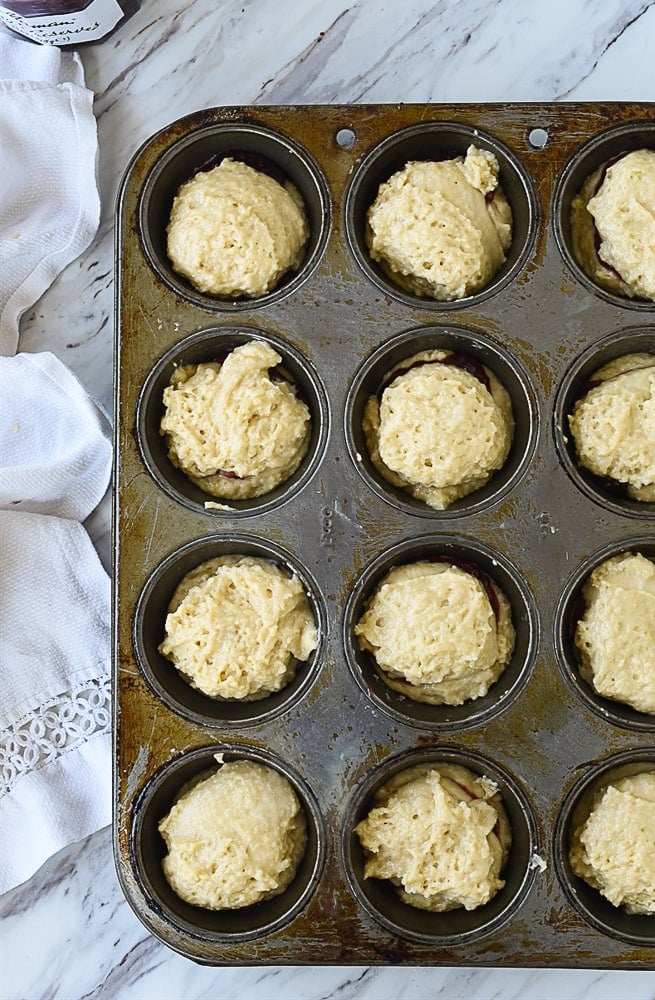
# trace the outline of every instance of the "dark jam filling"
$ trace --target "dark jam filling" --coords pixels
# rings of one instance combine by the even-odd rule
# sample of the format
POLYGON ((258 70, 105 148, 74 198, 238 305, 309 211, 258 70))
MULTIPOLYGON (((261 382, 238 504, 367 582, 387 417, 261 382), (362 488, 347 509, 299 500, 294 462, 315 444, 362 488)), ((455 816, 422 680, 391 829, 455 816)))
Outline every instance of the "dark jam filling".
POLYGON ((585 470, 592 479, 597 489, 603 492, 612 498, 618 500, 625 500, 630 499, 628 485, 611 477, 602 477, 590 472, 589 470, 585 470))
POLYGON ((490 380, 484 365, 474 357, 456 352, 451 352, 440 360, 419 359, 404 365, 400 365, 394 369, 384 378, 379 387, 376 396, 380 404, 384 392, 396 378, 415 368, 419 368, 428 365, 449 365, 465 371, 474 377, 486 387, 487 391, 491 392, 490 380))
POLYGON ((229 150, 215 154, 194 170, 191 176, 195 176, 201 172, 208 172, 216 168, 227 158, 245 164, 253 169, 265 174, 284 186, 288 179, 286 175, 276 163, 267 157, 255 152, 236 150, 229 150))
MULTIPOLYGON (((286 383, 294 397, 307 405, 304 395, 295 381, 282 365, 276 365, 268 370, 269 376, 271 381, 277 383, 286 383)), ((214 472, 206 475, 201 478, 206 479, 217 477, 236 480, 244 480, 250 478, 240 476, 231 470, 218 469, 214 472)), ((210 361, 222 365, 231 352, 224 352, 213 357, 210 361)))
POLYGON ((472 800, 476 800, 481 798, 469 788, 461 782, 449 776, 448 775, 448 780, 452 781, 452 782, 469 796, 472 800))

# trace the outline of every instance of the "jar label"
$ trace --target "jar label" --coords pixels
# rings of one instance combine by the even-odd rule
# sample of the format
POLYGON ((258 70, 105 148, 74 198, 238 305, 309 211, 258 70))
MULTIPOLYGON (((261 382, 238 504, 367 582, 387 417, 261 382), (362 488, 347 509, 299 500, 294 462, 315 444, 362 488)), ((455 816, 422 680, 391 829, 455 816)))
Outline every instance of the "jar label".
POLYGON ((13 31, 37 42, 62 46, 97 40, 106 36, 124 16, 124 12, 117 0, 91 0, 84 10, 75 12, 57 15, 24 17, 0 5, 0 19, 13 31))

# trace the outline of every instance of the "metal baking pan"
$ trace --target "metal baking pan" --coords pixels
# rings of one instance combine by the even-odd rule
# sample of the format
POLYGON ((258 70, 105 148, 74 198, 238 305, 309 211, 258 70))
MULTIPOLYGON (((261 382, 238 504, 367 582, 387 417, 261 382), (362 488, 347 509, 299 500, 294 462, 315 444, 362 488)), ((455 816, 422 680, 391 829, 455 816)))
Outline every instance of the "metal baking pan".
POLYGON ((203 964, 415 964, 646 968, 655 960, 655 917, 628 917, 572 875, 565 856, 572 815, 595 782, 655 762, 655 725, 648 717, 597 698, 579 677, 570 639, 576 594, 588 570, 607 554, 632 548, 655 552, 655 506, 611 495, 577 468, 564 428, 570 402, 600 362, 635 349, 655 352, 654 305, 601 292, 578 270, 569 248, 568 211, 571 199, 592 169, 619 151, 655 145, 652 105, 609 103, 210 108, 173 123, 145 142, 127 169, 119 198, 116 288, 114 579, 113 601, 115 738, 114 837, 117 871, 128 902, 149 930, 173 949, 203 964), (475 561, 504 588, 511 601, 518 640, 511 664, 488 696, 458 708, 420 706, 387 689, 353 643, 352 626, 374 582, 392 564, 435 553, 475 561), (254 336, 274 343, 312 410, 313 434, 308 456, 290 482, 262 499, 216 508, 169 463, 158 431, 162 390, 176 362, 214 357, 254 336), (352 831, 379 783, 416 759, 461 763, 498 781, 514 832, 504 889, 480 910, 430 914, 404 906, 382 883, 362 878, 362 855, 352 831), (440 513, 382 483, 367 456, 360 423, 365 398, 397 361, 427 346, 469 351, 500 375, 512 397, 518 427, 507 465, 484 488, 440 513), (191 690, 157 651, 168 601, 180 577, 206 558, 225 553, 254 553, 294 567, 305 583, 320 628, 319 648, 288 690, 260 702, 226 706, 191 690), (286 893, 246 910, 212 913, 183 904, 168 887, 160 867, 164 846, 156 826, 185 782, 212 767, 218 753, 270 762, 294 783, 308 818, 309 844, 298 876, 286 893), (512 246, 502 270, 483 292, 452 304, 417 299, 393 287, 366 255, 363 216, 380 183, 407 161, 464 151, 471 141, 496 153, 515 220, 512 246), (165 227, 176 188, 210 157, 235 149, 267 156, 298 186, 308 208, 311 236, 304 265, 289 281, 259 301, 208 300, 173 272, 165 255, 165 227))

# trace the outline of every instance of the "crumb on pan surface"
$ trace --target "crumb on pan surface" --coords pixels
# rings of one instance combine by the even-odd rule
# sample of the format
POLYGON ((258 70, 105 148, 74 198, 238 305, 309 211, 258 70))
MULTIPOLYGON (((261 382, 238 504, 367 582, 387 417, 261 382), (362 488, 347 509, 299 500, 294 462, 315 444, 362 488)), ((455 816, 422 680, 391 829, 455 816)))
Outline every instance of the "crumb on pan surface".
POLYGON ((655 563, 640 553, 632 552, 615 556, 602 563, 592 571, 583 588, 585 611, 575 629, 575 643, 580 655, 580 674, 602 696, 631 706, 639 711, 655 715, 655 563))
POLYGON ((363 417, 363 430, 372 462, 385 479, 435 509, 442 510, 483 486, 505 462, 513 440, 514 424, 511 399, 499 380, 486 366, 479 365, 484 380, 457 364, 449 363, 457 355, 443 350, 429 350, 411 356, 383 380, 383 391, 367 399, 363 417))
POLYGON ((308 659, 318 642, 317 626, 301 581, 294 575, 286 574, 271 562, 255 556, 219 556, 201 564, 185 576, 172 597, 165 623, 165 636, 158 649, 191 685, 211 697, 226 700, 255 700, 282 689, 294 677, 298 664, 308 659))
POLYGON ((512 223, 511 208, 499 183, 499 164, 494 154, 471 145, 464 156, 438 161, 412 161, 382 184, 367 214, 367 243, 372 257, 399 286, 414 294, 445 301, 463 298, 485 287, 494 276, 502 264, 511 241, 512 223))
POLYGON ((272 377, 271 371, 283 360, 269 344, 253 341, 234 348, 223 360, 195 365, 183 365, 176 368, 163 394, 164 411, 159 428, 167 440, 169 458, 200 490, 223 499, 245 499, 262 496, 284 482, 297 470, 308 449, 311 431, 311 415, 305 402, 298 397, 288 379, 272 377))
POLYGON ((180 188, 174 200, 167 228, 167 252, 175 271, 187 278, 197 290, 210 295, 228 297, 257 297, 272 291, 285 273, 300 266, 309 234, 309 229, 301 197, 290 181, 284 186, 267 174, 244 163, 228 157, 210 171, 200 171, 180 188))
POLYGON ((597 890, 616 907, 622 907, 630 914, 655 914, 655 771, 650 770, 621 779, 602 788, 594 797, 589 815, 573 832, 569 858, 573 871, 597 890))
POLYGON ((590 389, 575 403, 569 422, 580 464, 596 475, 609 478, 626 485, 629 498, 644 502, 655 502, 655 355, 647 353, 623 355, 601 367, 592 377, 590 389))
POLYGON ((354 630, 361 649, 372 653, 386 685, 414 700, 434 704, 458 705, 485 695, 507 666, 514 648, 515 636, 509 600, 493 582, 489 581, 497 611, 480 579, 455 564, 422 561, 392 568, 377 587, 354 630))
POLYGON ((293 880, 306 846, 306 819, 297 795, 287 779, 272 768, 248 760, 235 760, 224 764, 215 772, 183 793, 159 824, 159 830, 169 850, 162 863, 165 877, 178 896, 193 905, 213 910, 242 908, 283 892, 293 880))
POLYGON ((575 255, 588 276, 603 288, 628 297, 639 297, 649 300, 655 300, 655 150, 639 148, 597 168, 586 180, 579 194, 573 200, 571 210, 571 228, 575 255))
POLYGON ((379 789, 375 796, 373 807, 355 829, 365 854, 364 878, 390 879, 403 901, 417 908, 441 912, 460 907, 473 910, 487 903, 505 884, 500 875, 509 851, 511 832, 496 783, 457 765, 436 764, 410 768, 401 772, 379 789))

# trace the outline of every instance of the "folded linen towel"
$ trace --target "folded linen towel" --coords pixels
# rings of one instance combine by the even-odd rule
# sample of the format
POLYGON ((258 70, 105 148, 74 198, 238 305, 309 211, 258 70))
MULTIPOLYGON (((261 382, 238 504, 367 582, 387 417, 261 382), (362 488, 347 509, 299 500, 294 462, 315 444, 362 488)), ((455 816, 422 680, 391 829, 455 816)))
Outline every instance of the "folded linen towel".
MULTIPOLYGON (((0 893, 29 878, 54 852, 111 822, 110 644, 109 580, 82 523, 106 493, 112 465, 109 422, 68 368, 49 352, 0 357, 0 690, 0 893)), ((42 294, 63 267, 88 245, 98 225, 98 198, 95 182, 96 131, 91 108, 92 95, 85 89, 79 57, 2 36, 0 40, 1 82, 2 117, 0 131, 4 152, 0 221, 0 354, 13 355, 17 348, 19 315, 42 294)))
POLYGON ((0 760, 2 767, 0 794, 0 891, 5 891, 30 877, 54 852, 111 822, 111 766, 109 644, 109 581, 84 527, 77 521, 26 512, 0 511, 0 534, 3 570, 0 580, 3 637, 0 667, 3 695, 0 716, 0 760))
POLYGON ((93 510, 107 489, 111 466, 110 424, 66 367, 50 353, 0 358, 0 615, 3 638, 0 647, 0 761, 2 772, 0 795, 0 893, 26 879, 55 851, 111 822, 110 673, 109 580, 81 521, 93 510))
POLYGON ((0 354, 11 355, 17 351, 19 320, 24 311, 33 305, 67 264, 74 260, 91 243, 99 224, 99 201, 96 183, 97 131, 93 110, 93 93, 84 87, 83 70, 79 55, 0 34, 0 147, 2 151, 2 196, 0 208, 0 266, 3 270, 0 291, 0 354))

